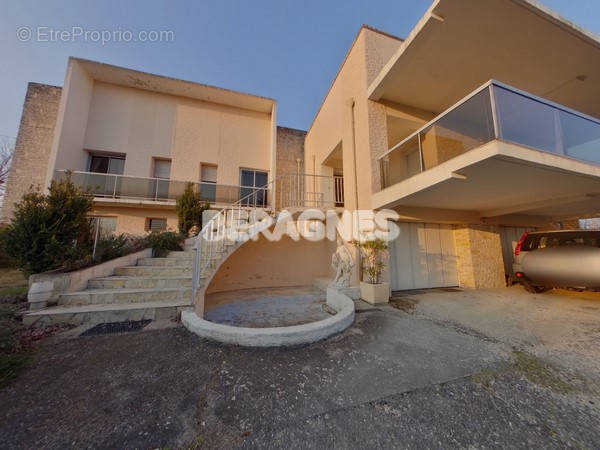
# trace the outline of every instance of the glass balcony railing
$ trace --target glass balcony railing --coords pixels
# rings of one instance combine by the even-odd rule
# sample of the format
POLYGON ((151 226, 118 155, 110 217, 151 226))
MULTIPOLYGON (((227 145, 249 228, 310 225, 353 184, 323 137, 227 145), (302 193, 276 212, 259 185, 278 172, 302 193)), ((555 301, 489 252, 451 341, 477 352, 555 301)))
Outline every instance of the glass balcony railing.
POLYGON ((491 81, 393 147, 380 158, 382 188, 388 187, 458 156, 493 140, 498 139, 600 165, 600 120, 594 118, 495 81, 491 81))
MULTIPOLYGON (((121 175, 61 170, 56 170, 54 179, 59 180, 70 178, 76 186, 89 195, 96 197, 174 202, 184 191, 189 182, 165 179, 136 177, 121 175)), ((194 191, 199 193, 202 200, 211 203, 227 204, 236 202, 241 198, 256 191, 256 201, 267 206, 268 191, 264 188, 260 188, 193 182, 194 191)))

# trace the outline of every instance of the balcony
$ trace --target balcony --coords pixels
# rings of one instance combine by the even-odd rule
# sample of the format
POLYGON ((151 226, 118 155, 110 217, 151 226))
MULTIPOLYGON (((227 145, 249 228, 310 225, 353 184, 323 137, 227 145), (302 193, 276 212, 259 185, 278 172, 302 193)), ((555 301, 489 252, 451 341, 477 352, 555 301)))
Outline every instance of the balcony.
POLYGON ((408 215, 412 209, 437 213, 443 210, 472 214, 463 220, 475 220, 519 214, 556 219, 600 215, 600 120, 524 92, 496 81, 490 81, 391 148, 380 158, 381 190, 373 194, 372 204, 375 209, 402 207, 408 215))
POLYGON ((380 158, 382 189, 387 188, 481 146, 493 140, 499 140, 550 153, 600 165, 600 120, 524 92, 496 81, 490 81, 393 147, 380 158))
MULTIPOLYGON (((234 203, 242 199, 242 205, 256 207, 268 207, 274 188, 276 195, 276 209, 295 208, 317 208, 326 209, 344 206, 344 197, 343 176, 326 176, 298 173, 296 174, 284 174, 266 186, 259 187, 224 185, 211 183, 191 182, 195 190, 200 196, 201 200, 214 204, 226 205, 234 203)), ((84 192, 96 198, 174 203, 190 182, 166 179, 137 177, 123 175, 76 171, 56 170, 54 180, 62 180, 68 177, 84 192)))
MULTIPOLYGON (((173 203, 184 191, 190 182, 166 179, 136 177, 132 176, 86 172, 57 170, 54 179, 59 180, 65 179, 69 176, 75 185, 89 195, 100 198, 115 199, 123 199, 173 203)), ((195 192, 199 193, 202 200, 214 204, 231 204, 249 195, 253 207, 255 201, 259 205, 267 206, 268 188, 225 185, 210 183, 192 182, 195 192)))
POLYGON ((276 203, 278 209, 287 209, 308 208, 325 209, 340 208, 344 206, 344 193, 343 176, 330 176, 298 173, 293 174, 285 174, 277 178, 275 185, 276 203))

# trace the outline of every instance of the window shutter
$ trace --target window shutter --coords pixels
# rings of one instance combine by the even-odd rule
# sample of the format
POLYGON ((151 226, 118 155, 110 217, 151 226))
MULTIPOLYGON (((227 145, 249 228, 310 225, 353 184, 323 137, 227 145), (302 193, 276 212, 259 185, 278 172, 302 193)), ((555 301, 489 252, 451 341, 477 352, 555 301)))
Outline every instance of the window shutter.
POLYGON ((154 178, 169 179, 170 177, 171 161, 163 160, 154 160, 154 178))
POLYGON ((148 229, 150 231, 161 231, 166 230, 166 219, 151 218, 150 220, 149 218, 148 229))
POLYGON ((217 166, 203 165, 201 167, 201 182, 208 183, 216 183, 217 181, 217 166))

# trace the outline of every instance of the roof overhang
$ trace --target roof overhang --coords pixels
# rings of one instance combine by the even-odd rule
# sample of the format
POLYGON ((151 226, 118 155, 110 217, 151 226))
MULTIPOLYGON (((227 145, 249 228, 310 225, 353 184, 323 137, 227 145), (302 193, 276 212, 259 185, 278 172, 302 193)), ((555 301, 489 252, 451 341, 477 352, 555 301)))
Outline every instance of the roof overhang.
POLYGON ((520 214, 559 218, 600 216, 600 166, 591 164, 509 143, 495 140, 381 191, 373 195, 373 209, 413 207, 475 212, 483 218, 520 214))
POLYGON ((596 36, 574 25, 536 2, 528 0, 436 0, 369 87, 369 98, 373 100, 385 100, 437 113, 442 111, 489 79, 495 79, 594 116, 600 116, 600 43, 596 36))
POLYGON ((71 57, 69 63, 76 63, 94 80, 107 83, 165 94, 190 98, 270 114, 276 102, 272 99, 213 86, 157 75, 89 60, 71 57))

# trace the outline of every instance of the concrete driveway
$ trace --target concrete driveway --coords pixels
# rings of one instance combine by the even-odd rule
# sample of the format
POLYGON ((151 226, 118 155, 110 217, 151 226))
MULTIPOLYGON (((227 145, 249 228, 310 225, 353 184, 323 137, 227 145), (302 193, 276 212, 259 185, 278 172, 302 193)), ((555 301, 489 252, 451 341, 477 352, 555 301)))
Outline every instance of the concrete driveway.
POLYGON ((505 289, 456 291, 452 290, 440 290, 424 291, 410 295, 396 293, 395 300, 397 306, 409 309, 415 317, 427 318, 443 324, 469 330, 515 348, 520 348, 565 367, 579 371, 589 378, 600 380, 600 293, 554 290, 540 294, 527 293, 520 285, 505 289))
MULTIPOLYGON (((361 310, 353 326, 338 336, 309 346, 289 349, 247 349, 204 341, 181 327, 116 335, 60 339, 40 349, 31 368, 0 392, 0 435, 3 448, 362 448, 533 448, 596 447, 600 399, 592 393, 582 377, 515 348, 502 338, 501 326, 490 326, 490 334, 475 320, 460 319, 459 306, 468 309, 468 293, 444 292, 405 297, 392 306, 361 310), (456 311, 451 318, 443 317, 444 309, 456 311)), ((487 302, 485 293, 474 293, 483 306, 487 302)), ((535 343, 528 330, 521 335, 535 343)))

